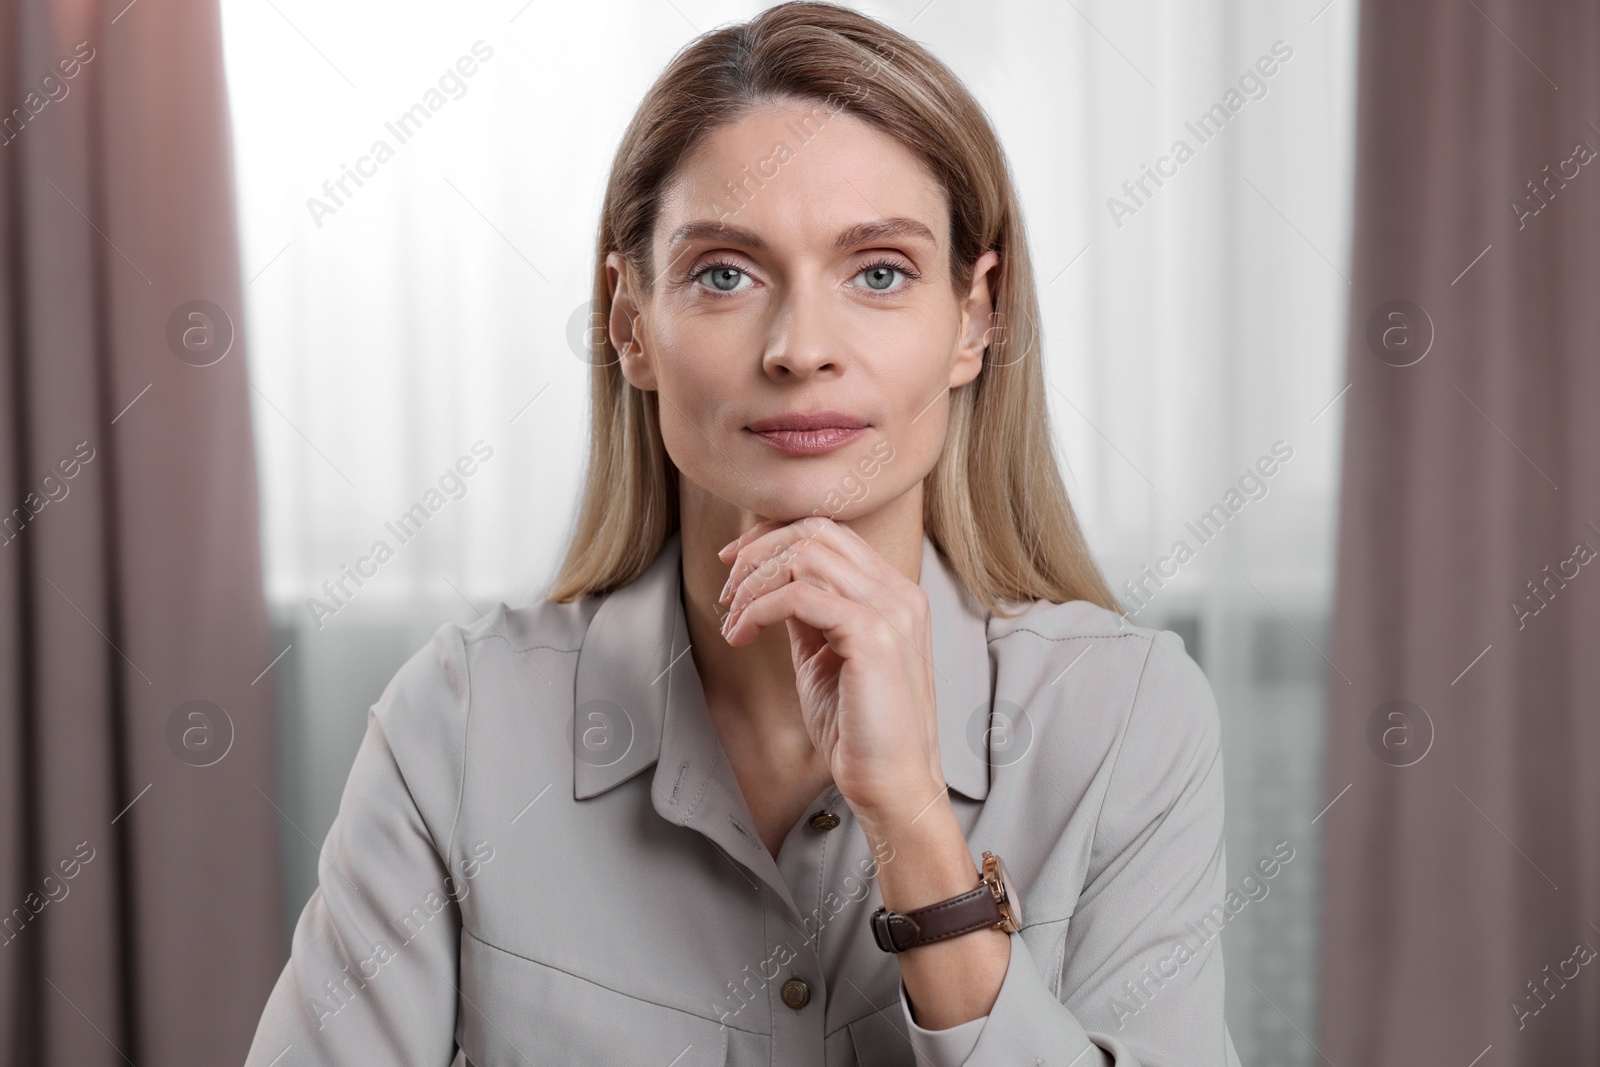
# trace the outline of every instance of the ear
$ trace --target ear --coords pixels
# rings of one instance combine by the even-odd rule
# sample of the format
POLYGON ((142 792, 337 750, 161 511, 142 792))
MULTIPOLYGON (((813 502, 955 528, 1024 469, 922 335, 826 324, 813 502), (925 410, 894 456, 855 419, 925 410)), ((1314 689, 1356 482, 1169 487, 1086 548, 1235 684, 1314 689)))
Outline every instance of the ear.
POLYGON ((950 388, 954 389, 973 380, 982 368, 985 350, 992 341, 996 340, 1004 327, 995 311, 991 283, 997 272, 999 254, 989 249, 976 261, 970 289, 962 304, 960 328, 951 367, 950 388))
POLYGON ((618 355, 622 373, 628 382, 641 390, 654 391, 657 387, 653 364, 645 348, 643 324, 633 283, 633 274, 624 256, 614 251, 606 254, 606 279, 612 302, 607 325, 609 338, 618 355))

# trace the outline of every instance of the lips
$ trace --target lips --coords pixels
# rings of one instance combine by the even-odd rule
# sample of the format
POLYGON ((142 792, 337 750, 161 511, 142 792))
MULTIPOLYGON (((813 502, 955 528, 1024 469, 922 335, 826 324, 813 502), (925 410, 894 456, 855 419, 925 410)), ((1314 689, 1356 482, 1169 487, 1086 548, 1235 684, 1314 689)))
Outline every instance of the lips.
POLYGON ((870 425, 865 419, 842 412, 828 410, 822 411, 786 413, 750 422, 745 428, 766 444, 789 455, 818 455, 833 451, 864 435, 870 425))
POLYGON ((752 422, 745 428, 758 433, 773 431, 804 431, 834 429, 849 429, 864 428, 870 425, 866 420, 839 411, 825 410, 823 411, 786 413, 752 422))

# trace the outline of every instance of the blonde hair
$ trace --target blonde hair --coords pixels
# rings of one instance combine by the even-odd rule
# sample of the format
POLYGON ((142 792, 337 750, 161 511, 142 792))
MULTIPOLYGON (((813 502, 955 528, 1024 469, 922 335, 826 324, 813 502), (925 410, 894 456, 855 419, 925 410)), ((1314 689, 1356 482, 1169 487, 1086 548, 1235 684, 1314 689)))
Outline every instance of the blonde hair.
MULTIPOLYGON (((997 252, 994 325, 978 377, 951 392, 947 435, 940 458, 925 480, 923 525, 970 593, 993 614, 1010 615, 1006 601, 1083 600, 1121 611, 1094 562, 1067 496, 1052 446, 1039 341, 1037 296, 1021 216, 1005 157, 985 114, 953 72, 914 41, 868 16, 828 3, 781 3, 749 21, 706 33, 681 50, 649 90, 625 132, 612 164, 598 231, 591 323, 605 324, 612 311, 604 258, 619 251, 648 296, 659 195, 679 163, 709 131, 732 123, 751 106, 780 99, 824 101, 893 136, 919 156, 945 191, 950 217, 950 273, 958 298, 970 288, 975 261, 989 248, 997 252)), ((663 445, 655 395, 628 384, 605 328, 588 331, 592 372, 590 449, 576 527, 548 597, 563 602, 611 590, 639 577, 679 525, 677 471, 663 445)))

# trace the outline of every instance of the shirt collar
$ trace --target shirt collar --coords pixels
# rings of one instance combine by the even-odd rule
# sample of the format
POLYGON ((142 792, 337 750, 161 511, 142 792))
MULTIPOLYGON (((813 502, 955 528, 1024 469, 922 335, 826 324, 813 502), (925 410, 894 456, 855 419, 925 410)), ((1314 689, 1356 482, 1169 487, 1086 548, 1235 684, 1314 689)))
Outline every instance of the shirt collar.
MULTIPOLYGON (((676 806, 678 796, 697 796, 714 773, 724 785, 733 780, 708 715, 692 655, 680 590, 681 533, 674 532, 640 578, 607 594, 588 625, 576 668, 573 738, 574 799, 597 796, 656 763, 657 807, 676 806)), ((919 583, 930 602, 941 764, 947 786, 973 800, 984 800, 989 789, 988 706, 991 696, 986 612, 969 594, 925 533, 919 583)))

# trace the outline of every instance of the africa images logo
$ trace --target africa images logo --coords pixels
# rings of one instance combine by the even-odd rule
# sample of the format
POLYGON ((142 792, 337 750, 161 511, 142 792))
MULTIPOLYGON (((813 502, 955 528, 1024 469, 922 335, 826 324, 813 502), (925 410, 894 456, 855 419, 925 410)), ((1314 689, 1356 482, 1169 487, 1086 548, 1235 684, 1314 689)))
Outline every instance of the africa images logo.
POLYGON ((396 142, 392 146, 387 139, 380 137, 370 145, 368 153, 356 158, 354 169, 341 162, 341 175, 324 181, 322 189, 325 199, 314 196, 306 198, 307 209, 316 228, 322 228, 324 217, 336 214, 364 184, 363 178, 374 178, 378 173, 378 166, 395 158, 397 146, 402 146, 423 129, 426 123, 449 102, 463 98, 469 90, 465 79, 477 74, 481 64, 489 62, 495 50, 481 39, 471 45, 471 56, 463 55, 437 79, 437 87, 429 87, 422 95, 422 99, 383 125, 396 142))
MULTIPOLYGON (((429 520, 443 510, 448 503, 462 499, 468 492, 470 479, 494 454, 493 447, 481 439, 471 445, 471 456, 463 455, 439 477, 437 485, 426 490, 423 496, 395 519, 384 523, 386 530, 401 547, 415 539, 429 520)), ((382 537, 373 542, 367 554, 357 558, 354 567, 343 563, 337 576, 321 583, 325 598, 311 597, 307 599, 307 607, 320 631, 328 618, 339 613, 369 580, 378 576, 381 567, 395 557, 397 548, 382 537)))

